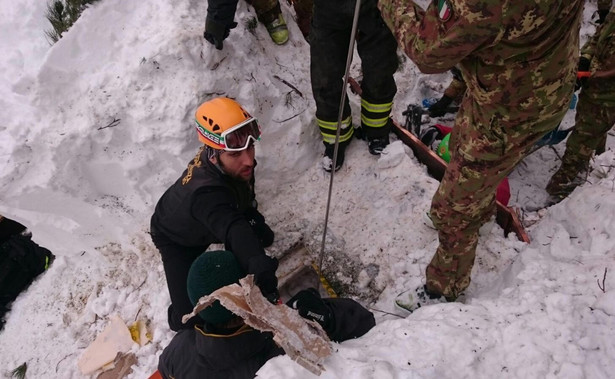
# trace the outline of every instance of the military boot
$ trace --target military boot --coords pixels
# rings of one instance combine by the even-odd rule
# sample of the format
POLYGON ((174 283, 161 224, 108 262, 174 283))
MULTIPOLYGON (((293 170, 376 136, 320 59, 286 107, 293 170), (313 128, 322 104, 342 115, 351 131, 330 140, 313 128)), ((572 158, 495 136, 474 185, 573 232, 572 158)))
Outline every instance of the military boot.
POLYGON ((270 23, 266 24, 266 28, 269 33, 271 38, 277 45, 281 45, 287 42, 289 38, 289 34, 287 26, 285 21, 281 13, 280 13, 277 18, 270 23))
POLYGON ((586 181, 587 175, 587 170, 583 169, 578 171, 574 170, 566 170, 562 167, 552 176, 547 185, 546 190, 549 195, 550 195, 548 201, 550 206, 551 205, 558 203, 572 193, 574 189, 586 181))

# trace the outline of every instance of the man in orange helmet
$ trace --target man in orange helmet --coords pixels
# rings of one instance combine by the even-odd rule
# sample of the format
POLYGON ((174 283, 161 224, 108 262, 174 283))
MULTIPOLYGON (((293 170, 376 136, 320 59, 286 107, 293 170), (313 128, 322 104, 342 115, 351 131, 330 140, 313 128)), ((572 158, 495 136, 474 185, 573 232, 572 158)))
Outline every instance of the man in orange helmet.
POLYGON ((249 274, 254 274, 256 282, 263 294, 272 302, 278 302, 277 279, 275 274, 278 264, 277 260, 266 255, 263 248, 272 245, 274 234, 258 211, 254 192, 255 142, 260 139, 260 129, 256 119, 233 100, 221 97, 205 102, 197 109, 195 117, 198 138, 204 144, 178 180, 164 193, 158 202, 151 220, 151 238, 161 254, 171 300, 168 312, 169 327, 173 330, 191 328, 202 321, 195 317, 183 325, 180 318, 193 310, 187 293, 186 280, 191 263, 212 243, 225 243, 225 249, 233 252, 243 270, 249 274))

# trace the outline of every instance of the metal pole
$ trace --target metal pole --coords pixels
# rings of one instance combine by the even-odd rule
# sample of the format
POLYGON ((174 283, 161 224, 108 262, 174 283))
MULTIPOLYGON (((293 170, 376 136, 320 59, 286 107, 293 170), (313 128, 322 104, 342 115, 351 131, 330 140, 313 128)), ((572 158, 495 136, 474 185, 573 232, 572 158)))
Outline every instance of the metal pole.
POLYGON ((319 259, 319 270, 322 272, 325 244, 332 192, 334 176, 339 144, 339 139, 341 131, 341 124, 346 95, 349 73, 349 68, 352 61, 355 39, 358 23, 359 13, 362 0, 356 0, 356 2, 350 39, 348 51, 344 78, 338 114, 337 126, 333 157, 328 194, 325 217, 323 234, 319 259))

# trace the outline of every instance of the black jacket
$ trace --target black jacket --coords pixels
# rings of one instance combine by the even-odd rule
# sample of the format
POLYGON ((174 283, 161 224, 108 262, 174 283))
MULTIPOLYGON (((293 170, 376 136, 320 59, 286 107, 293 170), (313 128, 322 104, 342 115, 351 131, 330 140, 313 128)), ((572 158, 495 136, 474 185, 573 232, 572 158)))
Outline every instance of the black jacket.
POLYGON ((180 246, 205 248, 213 243, 224 243, 226 249, 234 253, 242 267, 247 270, 249 258, 265 254, 261 242, 246 218, 246 211, 255 211, 256 202, 252 183, 234 179, 224 174, 202 154, 198 154, 181 176, 163 195, 157 204, 151 220, 151 233, 154 240, 161 234, 165 238, 180 246))
MULTIPOLYGON (((272 334, 256 331, 246 325, 231 335, 209 334, 201 328, 197 327, 193 329, 183 330, 178 333, 160 356, 158 369, 163 378, 187 379, 228 378, 253 378, 258 370, 270 359, 285 352, 274 343, 272 334)), ((339 342, 364 335, 375 325, 373 314, 356 302, 350 299, 323 299, 333 312, 335 320, 335 327, 328 334, 331 339, 339 342)))
POLYGON ((271 333, 262 333, 245 325, 232 335, 221 335, 207 333, 204 329, 197 326, 193 329, 182 330, 176 335, 160 357, 158 369, 163 378, 187 379, 226 378, 230 379, 253 378, 262 365, 270 359, 285 352, 275 344, 271 333))

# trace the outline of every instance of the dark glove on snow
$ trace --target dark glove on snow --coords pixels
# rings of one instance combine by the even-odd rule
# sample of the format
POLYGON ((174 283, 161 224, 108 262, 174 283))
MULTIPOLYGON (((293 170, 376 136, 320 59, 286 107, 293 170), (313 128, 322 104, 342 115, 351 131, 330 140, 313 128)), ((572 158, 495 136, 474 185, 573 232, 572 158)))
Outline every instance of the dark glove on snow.
POLYGON ((255 233, 258 237, 263 247, 268 247, 272 245, 274 238, 274 233, 268 225, 266 224, 264 216, 254 208, 248 208, 244 213, 247 220, 250 225, 255 233))
POLYGON ((597 24, 603 24, 607 15, 608 15, 609 11, 609 9, 605 9, 607 10, 598 10, 597 12, 599 17, 597 21, 596 20, 597 24))
POLYGON ((430 106, 428 110, 430 118, 431 117, 440 117, 446 114, 447 112, 447 107, 452 103, 453 99, 445 95, 443 95, 437 102, 430 106))
POLYGON ((227 38, 230 34, 230 30, 234 28, 238 25, 236 22, 231 22, 226 25, 213 20, 214 19, 206 18, 206 22, 204 34, 204 38, 209 42, 214 45, 216 49, 221 50, 223 47, 223 40, 227 38))
MULTIPOLYGON (((579 60, 578 69, 577 73, 589 71, 590 67, 590 60, 582 56, 579 60)), ((577 77, 575 88, 575 91, 581 88, 585 85, 587 81, 587 77, 577 77)))
POLYGON ((326 332, 330 332, 330 329, 335 325, 333 315, 330 309, 321 298, 317 290, 313 288, 309 288, 299 292, 289 300, 286 304, 290 307, 297 310, 301 317, 318 322, 326 332))
POLYGON ((248 265, 248 273, 254 275, 256 285, 260 288, 261 292, 271 303, 276 304, 279 302, 279 293, 277 288, 278 282, 275 273, 278 267, 278 261, 277 259, 263 254, 250 258, 248 265))

